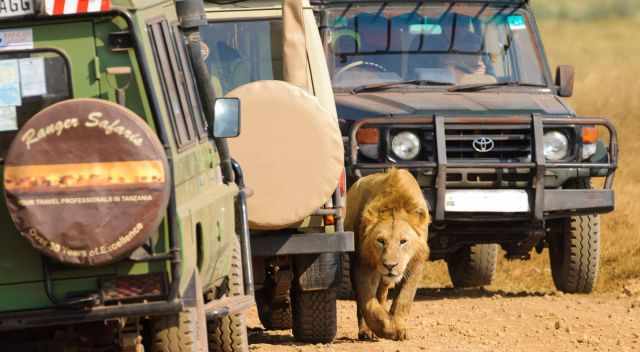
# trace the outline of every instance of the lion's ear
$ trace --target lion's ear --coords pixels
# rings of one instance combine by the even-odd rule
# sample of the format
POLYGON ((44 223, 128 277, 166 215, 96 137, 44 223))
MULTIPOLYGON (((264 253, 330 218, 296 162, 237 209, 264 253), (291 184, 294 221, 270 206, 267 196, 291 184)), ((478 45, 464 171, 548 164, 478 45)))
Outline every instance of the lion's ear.
POLYGON ((361 222, 362 223, 366 225, 370 225, 378 221, 378 212, 374 209, 371 207, 367 207, 363 212, 361 222))

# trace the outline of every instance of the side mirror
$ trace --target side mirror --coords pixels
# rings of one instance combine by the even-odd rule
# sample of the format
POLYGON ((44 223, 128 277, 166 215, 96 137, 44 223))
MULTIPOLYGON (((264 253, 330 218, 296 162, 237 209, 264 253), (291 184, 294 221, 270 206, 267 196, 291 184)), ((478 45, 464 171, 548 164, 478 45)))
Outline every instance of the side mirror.
POLYGON ((568 65, 562 65, 558 67, 556 73, 556 81, 555 83, 558 88, 558 95, 561 97, 565 97, 567 98, 573 96, 574 86, 575 72, 573 67, 568 65))
POLYGON ((240 100, 237 98, 218 98, 215 102, 215 115, 213 120, 210 124, 212 131, 212 138, 231 138, 239 136, 240 132, 241 111, 240 106, 240 100))

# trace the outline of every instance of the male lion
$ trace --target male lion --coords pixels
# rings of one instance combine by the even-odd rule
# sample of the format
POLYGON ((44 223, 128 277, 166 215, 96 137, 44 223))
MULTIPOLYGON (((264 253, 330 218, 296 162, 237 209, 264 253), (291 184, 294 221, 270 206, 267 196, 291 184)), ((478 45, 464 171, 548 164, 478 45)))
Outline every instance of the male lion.
POLYGON ((386 173, 370 175, 361 179, 352 186, 347 195, 348 204, 345 227, 355 232, 356 250, 351 259, 353 264, 351 271, 352 283, 357 295, 358 337, 362 339, 375 339, 374 334, 379 337, 397 340, 407 340, 407 332, 405 321, 415 296, 429 252, 427 245, 427 230, 430 219, 427 205, 422 192, 415 178, 406 170, 392 169, 386 173), (400 283, 400 290, 391 307, 390 312, 386 310, 388 291, 400 283))

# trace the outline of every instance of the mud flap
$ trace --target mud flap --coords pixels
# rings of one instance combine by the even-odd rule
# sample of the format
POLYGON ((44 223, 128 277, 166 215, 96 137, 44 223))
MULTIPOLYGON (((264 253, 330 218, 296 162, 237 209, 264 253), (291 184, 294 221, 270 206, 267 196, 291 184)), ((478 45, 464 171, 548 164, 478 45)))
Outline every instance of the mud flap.
POLYGON ((323 290, 336 287, 340 284, 341 262, 341 253, 324 253, 320 254, 302 255, 293 256, 295 281, 296 279, 298 286, 303 292, 323 290))

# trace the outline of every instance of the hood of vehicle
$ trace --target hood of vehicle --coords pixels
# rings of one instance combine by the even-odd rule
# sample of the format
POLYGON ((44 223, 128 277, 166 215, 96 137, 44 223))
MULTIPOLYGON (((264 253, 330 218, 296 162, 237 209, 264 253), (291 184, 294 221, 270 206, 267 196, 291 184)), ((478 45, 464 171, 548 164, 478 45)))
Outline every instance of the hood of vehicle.
POLYGON ((362 93, 358 94, 336 93, 336 102, 339 118, 347 120, 357 120, 368 117, 414 115, 428 115, 437 114, 452 115, 523 114, 529 114, 536 113, 554 115, 565 115, 574 113, 558 98, 550 94, 514 93, 466 93, 444 92, 427 92, 423 90, 415 92, 390 92, 362 93))

